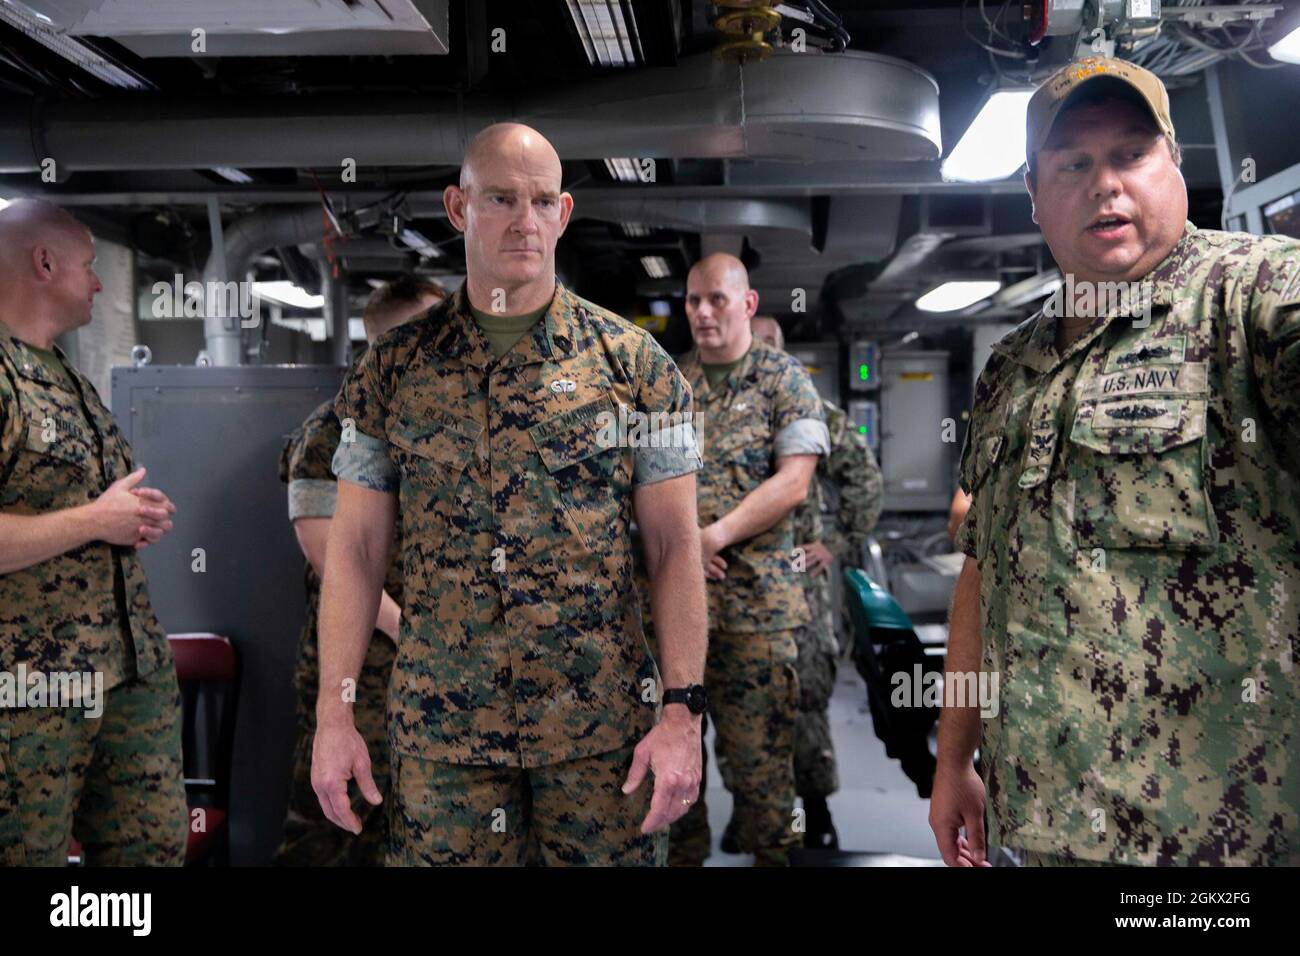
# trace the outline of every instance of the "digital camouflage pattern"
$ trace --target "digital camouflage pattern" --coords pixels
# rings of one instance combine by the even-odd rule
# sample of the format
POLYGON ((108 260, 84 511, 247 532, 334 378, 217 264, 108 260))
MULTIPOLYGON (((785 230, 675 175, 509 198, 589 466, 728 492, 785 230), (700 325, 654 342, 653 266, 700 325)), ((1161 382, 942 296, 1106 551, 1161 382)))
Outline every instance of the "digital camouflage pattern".
MULTIPOLYGON (((854 429, 846 413, 832 402, 822 400, 832 451, 819 461, 808 499, 795 510, 795 540, 797 547, 821 541, 841 563, 857 566, 869 535, 879 517, 883 502, 883 478, 864 437, 854 429)), ((839 789, 838 771, 827 710, 834 687, 840 646, 837 637, 838 614, 833 597, 832 571, 828 569, 819 573, 803 573, 804 594, 810 610, 811 626, 798 632, 804 636, 798 647, 798 674, 801 693, 795 728, 795 773, 797 794, 829 796, 839 789)))
POLYGON ((984 722, 982 747, 992 834, 1009 847, 1077 859, 1144 864, 1268 864, 1300 862, 1300 775, 1296 704, 1300 673, 1300 242, 1196 229, 1189 223, 1177 247, 1150 273, 1150 322, 1136 306, 1111 311, 1058 356, 1053 321, 1038 313, 999 342, 979 380, 962 462, 962 484, 975 498, 959 534, 959 546, 980 564, 984 669, 1000 674, 1000 714, 984 722))
MULTIPOLYGON (((135 549, 94 541, 32 566, 0 576, 0 671, 13 674, 20 663, 30 672, 101 674, 106 699, 102 716, 91 721, 80 708, 47 708, 0 711, 0 861, 32 865, 65 865, 75 812, 87 864, 114 865, 181 863, 184 851, 187 819, 180 753, 179 699, 172 654, 150 604, 144 571, 135 549)), ((29 516, 85 505, 134 468, 130 449, 93 386, 56 347, 52 353, 30 347, 0 326, 0 512, 29 516)))
MULTIPOLYGON (((321 581, 310 561, 305 561, 306 618, 299 640, 294 680, 297 699, 298 739, 295 748, 289 798, 283 840, 273 859, 277 865, 312 866, 383 865, 387 844, 385 805, 372 806, 352 783, 352 808, 362 821, 362 834, 355 836, 327 820, 310 782, 317 691, 319 686, 318 623, 321 581)), ((332 399, 318 407, 287 440, 280 462, 280 479, 290 487, 291 518, 332 518, 337 483, 330 464, 342 434, 332 399)), ((391 638, 377 630, 372 635, 357 682, 353 718, 358 731, 366 743, 376 785, 386 798, 389 787, 389 750, 386 720, 388 686, 397 649, 391 638)), ((384 583, 385 590, 400 606, 402 599, 402 574, 399 538, 384 583)))
MULTIPOLYGON (((102 672, 106 690, 138 674, 174 668, 170 647, 150 603, 144 570, 135 549, 93 541, 48 560, 0 576, 0 670, 12 671, 20 661, 31 671, 102 672)), ((0 326, 0 511, 17 515, 35 515, 89 504, 113 483, 135 470, 130 448, 92 385, 55 346, 59 367, 0 326)))
MULTIPOLYGON (((710 632, 705 683, 709 699, 709 715, 715 729, 714 747, 720 773, 733 798, 733 815, 739 849, 755 855, 757 865, 786 865, 789 851, 801 844, 801 835, 794 830, 795 789, 793 764, 795 723, 800 693, 796 669, 797 645, 805 639, 796 629, 756 636, 754 632, 710 632)), ((670 829, 669 864, 676 866, 699 866, 708 855, 712 843, 703 781, 698 800, 670 829)))
POLYGON ((642 834, 639 826, 650 808, 652 779, 626 797, 620 790, 632 764, 632 748, 624 749, 535 768, 465 766, 395 754, 395 793, 387 808, 393 816, 388 866, 520 866, 530 863, 552 866, 663 866, 666 854, 666 834, 642 834))
MULTIPOLYGON (((808 625, 809 613, 794 555, 794 526, 792 513, 764 532, 720 552, 728 566, 724 581, 705 581, 709 604, 709 638, 705 678, 719 770, 733 797, 738 844, 761 865, 783 865, 801 838, 792 828, 794 803, 794 726, 798 704, 796 632, 808 625)), ((775 473, 777 458, 791 454, 827 454, 829 447, 820 401, 806 369, 789 355, 755 338, 747 354, 716 388, 710 386, 696 349, 683 358, 682 370, 694 394, 704 466, 698 478, 698 516, 702 527, 720 519, 775 473)), ((709 853, 710 838, 703 778, 697 802, 670 828, 670 865, 700 865, 709 853)))
POLYGON ((650 334, 558 286, 545 318, 497 362, 467 308, 465 290, 376 341, 345 384, 337 408, 340 420, 355 422, 357 441, 342 444, 333 464, 338 477, 399 496, 405 607, 388 711, 394 751, 446 763, 538 767, 626 748, 650 730, 655 720, 655 668, 642 633, 629 536, 634 486, 695 471, 699 458, 689 424, 675 446, 649 448, 607 440, 604 427, 621 406, 639 413, 687 413, 692 399, 685 381, 650 334))
MULTIPOLYGON (((709 387, 697 349, 685 355, 681 367, 693 392, 704 467, 698 477, 698 515, 702 528, 727 514, 776 471, 776 459, 783 454, 826 454, 829 450, 821 402, 806 370, 791 356, 755 338, 749 352, 716 389, 709 387), (781 449, 779 439, 792 442, 788 448, 781 449)), ((710 628, 734 632, 783 632, 810 622, 799 572, 794 569, 794 521, 791 513, 767 531, 722 551, 721 555, 728 565, 724 581, 707 581, 710 628)))
POLYGON ((883 476, 864 436, 858 432, 844 411, 830 401, 822 401, 830 442, 830 454, 817 463, 817 481, 808 498, 795 512, 795 540, 797 544, 820 541, 842 562, 857 566, 870 533, 878 521, 883 508, 883 476))
POLYGON ((74 837, 82 844, 82 860, 86 866, 173 866, 183 864, 190 822, 183 779, 179 687, 173 670, 160 668, 144 677, 130 680, 104 692, 102 716, 92 720, 78 707, 0 709, 0 866, 67 866, 70 840, 74 837))
POLYGON ((820 616, 828 616, 832 608, 819 602, 831 596, 822 593, 823 587, 815 585, 806 588, 806 595, 815 617, 815 624, 796 631, 802 638, 797 649, 797 670, 800 692, 794 728, 794 768, 796 793, 802 796, 829 796, 839 789, 838 767, 830 725, 828 709, 835 683, 837 668, 836 648, 828 647, 820 616))

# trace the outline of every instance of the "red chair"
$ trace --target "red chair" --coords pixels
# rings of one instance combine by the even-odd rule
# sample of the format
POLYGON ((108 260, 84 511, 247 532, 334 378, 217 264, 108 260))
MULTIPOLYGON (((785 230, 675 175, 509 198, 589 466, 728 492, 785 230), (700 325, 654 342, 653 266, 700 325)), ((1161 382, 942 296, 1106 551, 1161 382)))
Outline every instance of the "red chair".
MULTIPOLYGON (((184 865, 229 865, 229 793, 238 685, 238 658, 233 645, 227 638, 207 633, 169 634, 182 696, 182 753, 189 814, 189 831, 184 865), (199 819, 203 825, 196 829, 199 819)), ((83 865, 83 852, 78 840, 71 840, 68 863, 73 866, 83 865)))
POLYGON ((237 652, 229 639, 210 633, 169 634, 182 696, 182 747, 190 826, 185 865, 229 865, 229 825, 230 785, 239 673, 237 652))

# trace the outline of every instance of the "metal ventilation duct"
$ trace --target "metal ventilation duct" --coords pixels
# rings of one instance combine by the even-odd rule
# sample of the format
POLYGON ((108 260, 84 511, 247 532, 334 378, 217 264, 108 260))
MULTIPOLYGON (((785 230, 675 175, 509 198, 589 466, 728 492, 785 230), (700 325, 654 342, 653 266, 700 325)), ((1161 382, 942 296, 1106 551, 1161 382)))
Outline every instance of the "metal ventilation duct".
POLYGON ((854 52, 830 55, 781 53, 762 64, 742 67, 720 63, 707 54, 684 60, 674 67, 621 72, 568 88, 521 97, 403 98, 284 97, 179 103, 145 95, 125 100, 48 103, 38 110, 23 102, 0 105, 0 173, 34 172, 46 156, 56 159, 60 171, 337 166, 346 157, 361 166, 459 164, 470 136, 490 122, 513 119, 538 127, 566 160, 625 156, 669 158, 757 158, 793 160, 936 160, 941 152, 938 86, 929 74, 901 60, 854 52))

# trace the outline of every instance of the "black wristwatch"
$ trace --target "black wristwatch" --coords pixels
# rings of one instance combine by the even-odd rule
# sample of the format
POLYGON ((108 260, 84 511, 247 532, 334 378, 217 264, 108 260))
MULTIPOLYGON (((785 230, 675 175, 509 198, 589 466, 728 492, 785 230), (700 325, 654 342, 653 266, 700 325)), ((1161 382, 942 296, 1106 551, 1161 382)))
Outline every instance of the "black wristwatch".
POLYGON ((698 716, 706 711, 708 703, 707 692, 701 684, 693 684, 685 688, 666 689, 663 693, 663 701, 664 705, 678 703, 686 705, 691 714, 698 716))

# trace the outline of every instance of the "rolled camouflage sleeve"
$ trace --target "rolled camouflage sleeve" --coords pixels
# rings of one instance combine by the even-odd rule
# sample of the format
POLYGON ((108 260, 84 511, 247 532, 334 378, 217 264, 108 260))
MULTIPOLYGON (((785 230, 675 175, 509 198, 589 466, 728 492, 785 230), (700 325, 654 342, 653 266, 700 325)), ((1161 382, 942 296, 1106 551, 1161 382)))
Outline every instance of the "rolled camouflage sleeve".
POLYGON ((640 486, 695 472, 702 467, 692 415, 693 405, 690 387, 672 359, 650 335, 646 333, 639 358, 639 375, 635 399, 637 412, 649 417, 649 441, 633 449, 633 485, 640 486))
POLYGON ((386 439, 388 398, 383 387, 381 348, 371 348, 347 376, 335 404, 335 411, 340 423, 341 435, 338 447, 332 458, 332 471, 337 478, 380 492, 395 493, 400 486, 400 475, 389 454, 390 445, 386 439))
POLYGON ((1281 449, 1286 457, 1286 466, 1294 475, 1300 475, 1300 242, 1289 242, 1268 254, 1260 265, 1251 294, 1247 332, 1252 358, 1252 369, 1262 398, 1278 429, 1281 449))
POLYGON ((821 401, 806 370, 792 359, 781 376, 774 408, 773 437, 773 451, 776 458, 793 455, 816 455, 824 457, 830 454, 831 446, 821 401))
POLYGON ((6 483, 19 453, 25 442, 23 431, 23 421, 16 394, 10 381, 4 374, 0 373, 0 487, 6 483))
POLYGON ((281 478, 288 484, 288 508, 290 521, 306 518, 333 518, 337 493, 337 482, 333 474, 331 463, 338 444, 337 420, 330 405, 320 407, 290 438, 286 445, 281 478))

